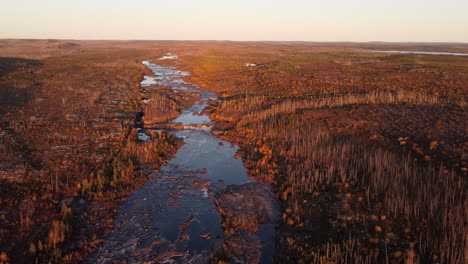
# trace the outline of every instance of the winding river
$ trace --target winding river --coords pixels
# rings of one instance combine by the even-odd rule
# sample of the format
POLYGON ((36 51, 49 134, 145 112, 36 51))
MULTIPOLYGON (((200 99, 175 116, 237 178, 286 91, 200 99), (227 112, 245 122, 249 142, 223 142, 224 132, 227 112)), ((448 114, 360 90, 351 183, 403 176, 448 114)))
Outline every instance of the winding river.
MULTIPOLYGON (((249 178, 241 159, 234 156, 239 147, 216 137, 210 133, 210 117, 201 113, 208 105, 209 100, 216 100, 213 93, 183 80, 190 73, 146 61, 142 63, 152 70, 154 76, 145 76, 141 83, 142 93, 161 87, 169 87, 176 91, 181 90, 198 94, 199 98, 192 107, 183 111, 181 115, 170 122, 193 128, 169 131, 184 140, 185 144, 177 151, 174 159, 168 161, 150 180, 128 197, 116 217, 113 230, 104 237, 104 241, 83 263, 209 263, 210 259, 223 253, 223 246, 233 253, 229 260, 233 263, 273 263, 275 225, 278 220, 278 206, 268 186, 249 178), (247 230, 239 230, 238 235, 229 235, 229 239, 243 246, 230 248, 222 224, 237 214, 227 212, 229 204, 233 204, 232 210, 241 210, 264 211, 263 220, 258 223, 258 227, 247 230)), ((167 54, 160 59, 178 60, 177 55, 167 54)), ((140 134, 140 140, 152 140, 142 130, 140 134)))

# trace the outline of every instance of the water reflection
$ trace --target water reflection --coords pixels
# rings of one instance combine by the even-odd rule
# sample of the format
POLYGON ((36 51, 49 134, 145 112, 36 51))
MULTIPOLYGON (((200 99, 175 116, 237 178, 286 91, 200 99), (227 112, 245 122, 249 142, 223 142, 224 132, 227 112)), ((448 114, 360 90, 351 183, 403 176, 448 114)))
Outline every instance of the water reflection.
MULTIPOLYGON (((175 153, 176 157, 163 166, 157 174, 142 187, 129 196, 116 217, 113 231, 105 236, 105 241, 84 263, 110 263, 120 260, 135 263, 149 262, 154 263, 208 263, 210 257, 221 252, 224 239, 223 231, 213 196, 229 186, 256 182, 252 179, 249 179, 241 159, 233 157, 239 148, 215 137, 208 130, 190 129, 171 131, 186 143, 175 153)), ((202 89, 196 85, 185 82, 182 78, 190 74, 168 67, 157 65, 148 61, 142 62, 153 71, 154 76, 145 76, 141 84, 143 91, 165 87, 197 93, 201 97, 192 107, 183 111, 172 123, 179 123, 185 126, 200 125, 209 126, 210 118, 201 112, 208 106, 208 100, 214 100, 213 93, 202 89)), ((260 230, 257 234, 264 243, 262 259, 262 263, 271 263, 273 259, 275 224, 260 225, 260 230)), ((177 55, 169 54, 159 59, 177 59, 177 55)), ((143 132, 138 135, 143 140, 151 140, 143 132)))
POLYGON ((468 54, 464 53, 460 53, 442 52, 437 52, 419 51, 404 51, 392 50, 388 51, 378 50, 367 50, 371 52, 387 53, 391 53, 408 54, 412 54, 431 55, 443 55, 462 56, 468 56, 468 54))

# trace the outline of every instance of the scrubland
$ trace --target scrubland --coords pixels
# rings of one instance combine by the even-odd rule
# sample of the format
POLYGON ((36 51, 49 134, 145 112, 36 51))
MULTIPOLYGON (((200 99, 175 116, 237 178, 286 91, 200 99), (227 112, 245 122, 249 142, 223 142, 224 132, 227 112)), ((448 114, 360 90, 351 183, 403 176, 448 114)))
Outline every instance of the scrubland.
POLYGON ((168 122, 193 101, 164 88, 142 93, 138 84, 148 70, 139 62, 169 52, 177 53, 182 61, 179 66, 194 73, 189 80, 217 93, 220 100, 207 109, 213 121, 212 133, 237 144, 250 176, 272 185, 276 196, 282 202, 282 219, 277 232, 276 262, 284 263, 466 263, 468 245, 467 210, 467 134, 466 93, 468 89, 468 57, 373 53, 368 50, 410 50, 468 52, 468 45, 462 44, 327 43, 275 42, 116 42, 37 40, 0 40, 0 263, 76 263, 98 243, 112 222, 112 217, 127 194, 146 181, 149 167, 156 170, 178 148, 179 140, 164 132, 147 132, 153 141, 139 142, 137 128, 168 122))
MULTIPOLYGON (((100 241, 102 234, 111 226, 112 217, 127 194, 146 181, 149 173, 140 170, 144 167, 157 169, 177 148, 180 141, 170 134, 148 132, 153 140, 146 142, 139 141, 137 128, 144 126, 141 117, 146 109, 141 100, 152 96, 141 93, 139 84, 148 69, 140 61, 161 54, 161 50, 155 48, 149 51, 137 43, 103 42, 72 42, 53 40, 1 40, 0 49, 0 114, 0 250, 3 263, 64 263, 77 262, 100 241)), ((175 113, 160 111, 157 116, 164 119, 172 118, 175 113)), ((170 111, 177 111, 176 101, 172 101, 170 111)))
MULTIPOLYGON (((215 122, 215 132, 241 146, 241 152, 251 176, 272 184, 279 199, 283 200, 283 220, 278 231, 277 262, 283 263, 465 263, 467 255, 466 146, 466 94, 468 86, 468 57, 408 55, 373 53, 362 49, 384 49, 378 44, 367 47, 351 44, 335 47, 317 44, 266 43, 254 45, 247 44, 217 46, 201 51, 199 55, 183 57, 184 63, 191 66, 199 82, 220 94, 221 102, 211 106, 210 113, 215 122)), ((466 51, 467 46, 444 48, 466 51)), ((424 50, 436 50, 441 47, 419 47, 424 50)), ((406 49, 395 44, 392 49, 406 49)))

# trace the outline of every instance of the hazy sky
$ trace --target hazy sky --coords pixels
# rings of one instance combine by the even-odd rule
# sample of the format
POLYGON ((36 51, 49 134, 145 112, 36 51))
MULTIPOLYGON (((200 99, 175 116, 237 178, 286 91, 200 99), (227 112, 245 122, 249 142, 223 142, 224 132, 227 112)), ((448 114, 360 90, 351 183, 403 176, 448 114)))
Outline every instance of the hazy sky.
POLYGON ((46 0, 0 0, 0 38, 56 38, 79 39, 160 39, 195 40, 213 39, 218 40, 293 40, 316 41, 403 41, 468 42, 468 0, 280 0, 46 0))

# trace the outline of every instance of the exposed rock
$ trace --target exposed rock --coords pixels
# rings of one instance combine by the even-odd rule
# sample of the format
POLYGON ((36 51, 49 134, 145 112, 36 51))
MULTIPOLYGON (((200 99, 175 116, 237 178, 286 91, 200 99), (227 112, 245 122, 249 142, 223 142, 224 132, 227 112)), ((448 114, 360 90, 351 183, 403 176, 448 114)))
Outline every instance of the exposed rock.
POLYGON ((279 207, 278 203, 270 189, 266 186, 257 182, 253 182, 241 185, 231 185, 225 190, 215 195, 214 199, 217 206, 218 213, 223 217, 223 226, 225 233, 224 251, 231 259, 232 263, 260 263, 262 259, 262 250, 265 245, 266 237, 262 236, 258 231, 261 226, 266 227, 262 224, 274 224, 278 222, 279 218, 279 207))
POLYGON ((231 185, 225 190, 215 195, 215 201, 218 211, 230 228, 239 228, 254 231, 258 231, 258 224, 275 223, 279 217, 279 208, 272 192, 262 184, 254 182, 241 185, 231 185))

